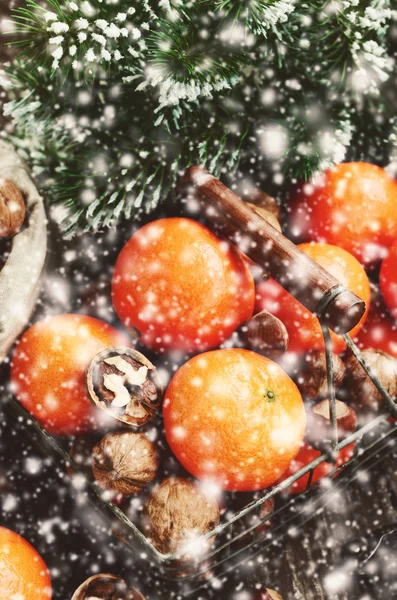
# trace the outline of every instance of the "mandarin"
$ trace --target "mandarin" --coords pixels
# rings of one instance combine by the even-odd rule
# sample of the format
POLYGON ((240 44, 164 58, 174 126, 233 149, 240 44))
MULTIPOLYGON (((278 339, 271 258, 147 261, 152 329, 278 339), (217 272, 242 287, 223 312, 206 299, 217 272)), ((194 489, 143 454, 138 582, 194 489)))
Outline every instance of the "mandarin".
MULTIPOLYGON (((259 283, 257 290, 257 299, 256 308, 258 312, 266 309, 283 322, 287 329, 289 336, 289 343, 288 350, 294 352, 303 352, 324 347, 321 327, 317 318, 279 284, 274 279, 259 283)), ((346 287, 358 295, 367 305, 367 309, 360 321, 349 333, 352 337, 358 332, 364 323, 368 310, 370 299, 370 286, 368 278, 362 266, 349 252, 332 245, 316 243, 300 244, 299 249, 311 258, 337 279, 346 287)), ((334 353, 341 353, 346 347, 342 338, 331 331, 334 353)))
POLYGON ((0 527, 0 584, 1 596, 5 599, 9 600, 13 599, 34 600, 50 600, 52 597, 52 589, 50 576, 47 567, 39 553, 33 547, 30 543, 18 534, 4 527, 0 527))
POLYGON ((189 352, 206 349, 217 346, 252 316, 255 295, 253 278, 240 252, 227 242, 221 242, 205 226, 186 218, 167 218, 154 221, 140 228, 130 239, 119 254, 114 271, 112 285, 112 298, 116 312, 125 325, 137 329, 141 335, 140 341, 146 346, 155 350, 183 350, 189 352))
POLYGON ((397 321, 392 318, 384 302, 379 286, 371 284, 371 301, 367 318, 363 326, 355 337, 354 341, 360 349, 374 349, 381 350, 397 358, 397 321))
MULTIPOLYGON (((312 447, 305 441, 302 446, 297 455, 292 461, 283 478, 284 479, 293 475, 310 463, 320 457, 322 452, 312 447)), ((328 462, 323 461, 314 469, 310 484, 313 485, 331 473, 334 468, 333 464, 328 462)), ((340 467, 346 463, 352 458, 354 453, 355 443, 351 443, 339 451, 336 459, 335 468, 340 467)), ((293 482, 289 488, 289 492, 294 494, 303 492, 306 490, 310 477, 310 471, 293 482)), ((333 476, 335 478, 342 473, 342 470, 336 472, 333 476)))
POLYGON ((372 264, 378 262, 385 254, 385 250, 392 245, 397 236, 397 181, 383 169, 375 165, 362 162, 353 162, 336 165, 315 178, 313 182, 304 185, 292 195, 289 220, 290 234, 299 241, 317 241, 336 245, 350 252, 363 264, 372 264))
POLYGON ((163 409, 165 431, 168 443, 177 458, 188 472, 200 479, 213 481, 223 489, 237 491, 249 491, 261 489, 271 485, 282 475, 299 450, 304 434, 306 420, 304 406, 298 389, 295 384, 276 363, 251 351, 240 349, 220 349, 195 356, 182 366, 173 377, 166 392, 163 409))
POLYGON ((125 335, 101 320, 83 315, 65 314, 45 319, 34 324, 22 335, 13 353, 11 364, 11 383, 18 399, 49 433, 60 435, 70 435, 94 429, 97 424, 95 417, 96 410, 87 393, 85 382, 85 369, 96 354, 108 347, 129 345, 129 340, 125 335))

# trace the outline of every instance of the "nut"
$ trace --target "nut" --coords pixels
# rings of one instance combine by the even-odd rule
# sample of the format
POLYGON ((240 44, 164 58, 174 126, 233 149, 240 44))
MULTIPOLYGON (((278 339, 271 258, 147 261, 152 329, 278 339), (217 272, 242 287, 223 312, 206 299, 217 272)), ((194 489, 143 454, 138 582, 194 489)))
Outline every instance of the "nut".
POLYGON ((214 538, 206 541, 201 548, 196 547, 195 540, 200 536, 212 530, 219 522, 219 507, 213 499, 206 496, 192 483, 181 478, 172 477, 165 480, 155 489, 146 503, 143 521, 144 527, 148 534, 150 540, 159 551, 165 554, 181 551, 188 553, 190 548, 194 549, 195 555, 206 550, 211 544, 214 538))
POLYGON ((270 212, 278 219, 280 218, 280 206, 275 198, 267 194, 262 190, 256 187, 249 182, 245 180, 237 187, 237 192, 243 200, 258 207, 260 207, 270 212))
MULTIPOLYGON (((297 384, 302 394, 305 398, 314 400, 322 398, 328 395, 327 373, 325 352, 321 350, 313 350, 306 354, 303 359, 298 377, 297 384)), ((333 354, 334 384, 335 388, 339 388, 342 383, 344 377, 345 371, 344 363, 338 355, 333 354)))
POLYGON ((24 221, 26 212, 25 202, 21 192, 11 181, 0 177, 0 238, 9 238, 13 236, 18 232, 24 221))
POLYGON ((274 214, 274 213, 267 209, 262 207, 263 206, 258 206, 250 202, 245 203, 256 211, 256 213, 263 218, 276 229, 281 233, 282 231, 281 226, 279 222, 277 217, 274 214))
POLYGON ((111 574, 97 574, 87 579, 74 593, 71 600, 145 600, 145 597, 135 588, 131 587, 129 588, 124 580, 111 574))
MULTIPOLYGON (((322 449, 333 437, 331 420, 330 415, 329 400, 325 399, 308 411, 307 420, 307 432, 306 434, 308 442, 316 449, 322 449)), ((336 415, 337 421, 338 441, 342 440, 355 431, 357 426, 357 417, 355 411, 349 406, 340 400, 336 400, 336 415)))
POLYGON ((156 451, 153 445, 143 433, 136 433, 128 431, 110 433, 104 436, 100 442, 94 447, 92 455, 92 468, 94 476, 100 486, 104 489, 128 496, 139 492, 154 479, 158 466, 158 460, 156 451))
MULTIPOLYGON (((356 407, 367 411, 369 410, 376 411, 383 405, 384 401, 382 397, 368 376, 355 357, 351 355, 346 364, 346 369, 347 373, 346 377, 347 389, 350 394, 349 399, 356 407)), ((397 394, 397 360, 390 355, 380 350, 370 349, 362 350, 362 356, 369 367, 392 398, 395 398, 397 394)))
POLYGON ((264 588, 266 589, 259 591, 257 595, 255 596, 255 600, 283 600, 281 595, 276 591, 272 589, 268 588, 264 588))
POLYGON ((242 328, 243 336, 246 343, 251 349, 269 357, 275 357, 283 353, 287 350, 289 338, 287 330, 283 322, 266 310, 262 310, 251 318, 242 328))
POLYGON ((268 499, 261 505, 259 513, 259 519, 258 519, 260 523, 255 531, 257 536, 261 536, 267 531, 271 529, 273 525, 272 516, 274 512, 275 506, 275 501, 273 496, 268 499))
POLYGON ((161 404, 162 394, 162 387, 153 364, 143 355, 135 350, 127 347, 117 347, 104 350, 94 357, 87 370, 86 381, 88 392, 94 403, 100 408, 118 420, 133 426, 141 426, 154 419, 161 404))

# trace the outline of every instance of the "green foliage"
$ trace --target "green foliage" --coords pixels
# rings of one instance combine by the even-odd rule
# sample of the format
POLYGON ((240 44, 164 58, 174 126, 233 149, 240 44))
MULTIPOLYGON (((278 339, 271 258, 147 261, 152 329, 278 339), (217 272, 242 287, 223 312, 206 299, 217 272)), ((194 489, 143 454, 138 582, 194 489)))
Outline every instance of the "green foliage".
POLYGON ((181 170, 198 162, 217 175, 236 173, 235 177, 253 176, 253 163, 272 174, 274 190, 280 180, 309 179, 315 171, 351 156, 364 155, 365 160, 388 160, 380 148, 394 131, 395 102, 389 102, 393 51, 389 30, 395 16, 389 0, 360 1, 310 0, 305 2, 277 0, 175 0, 152 0, 91 3, 86 0, 26 0, 24 7, 14 10, 17 58, 7 71, 9 101, 4 110, 14 123, 13 139, 40 177, 49 201, 62 206, 62 227, 68 237, 80 229, 97 229, 153 209, 172 189, 181 170), (371 145, 365 134, 371 123, 371 145))
MULTIPOLYGON (((270 0, 266 1, 260 0, 250 0, 246 2, 239 0, 218 0, 215 4, 217 10, 222 12, 226 18, 243 24, 250 30, 259 35, 267 35, 269 29, 280 38, 284 32, 288 37, 288 27, 284 28, 283 24, 287 22, 290 15, 294 10, 294 3, 285 1, 275 0, 270 0)), ((206 2, 213 5, 215 3, 204 0, 206 2)))

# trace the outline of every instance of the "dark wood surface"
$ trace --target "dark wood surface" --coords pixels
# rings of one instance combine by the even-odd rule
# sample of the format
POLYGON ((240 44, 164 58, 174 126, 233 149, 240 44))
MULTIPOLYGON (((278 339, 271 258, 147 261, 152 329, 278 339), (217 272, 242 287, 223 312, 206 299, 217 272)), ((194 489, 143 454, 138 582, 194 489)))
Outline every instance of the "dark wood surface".
MULTIPOLYGON (((8 388, 8 368, 5 364, 2 375, 2 405, 0 429, 0 503, 2 524, 18 531, 33 542, 42 554, 51 570, 54 587, 54 600, 69 600, 74 589, 93 572, 104 571, 122 575, 144 592, 149 600, 167 598, 181 598, 188 595, 189 590, 166 586, 149 567, 137 566, 135 559, 127 558, 110 533, 97 527, 97 517, 81 500, 79 494, 66 480, 64 470, 50 461, 26 434, 26 429, 10 411, 6 399, 8 388)), ((288 532, 278 544, 265 550, 238 570, 212 581, 203 589, 191 595, 195 599, 249 600, 259 587, 266 586, 279 590, 285 600, 360 600, 364 595, 349 588, 349 571, 344 581, 339 570, 338 557, 341 545, 359 534, 396 521, 397 495, 396 451, 393 445, 385 451, 382 459, 368 469, 364 469, 358 478, 342 489, 336 497, 330 495, 330 501, 305 524, 288 532)), ((103 311, 97 297, 98 288, 103 281, 105 293, 115 255, 132 230, 130 225, 119 232, 119 242, 113 243, 111 233, 101 236, 87 235, 68 243, 61 241, 55 227, 51 226, 47 278, 35 318, 39 318, 44 312, 51 313, 87 310, 111 321, 114 315, 103 311), (91 257, 101 253, 105 242, 111 249, 106 266, 91 257), (59 294, 59 289, 72 287, 73 295, 59 294), (67 252, 71 253, 66 264, 63 258, 67 252)), ((10 3, 2 1, 0 5, 0 17, 8 13, 10 3)), ((371 590, 365 600, 379 597, 371 590)), ((387 600, 397 597, 386 593, 381 596, 387 600)), ((2 59, 8 52, 2 46, 0 53, 2 59)))

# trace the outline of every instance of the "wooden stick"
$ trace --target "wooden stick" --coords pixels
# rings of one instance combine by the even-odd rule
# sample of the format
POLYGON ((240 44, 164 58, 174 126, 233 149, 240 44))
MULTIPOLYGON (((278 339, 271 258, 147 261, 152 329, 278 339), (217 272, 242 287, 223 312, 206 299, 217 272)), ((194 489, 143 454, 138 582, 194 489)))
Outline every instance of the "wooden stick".
POLYGON ((222 234, 238 246, 246 255, 263 268, 301 303, 313 313, 321 317, 330 328, 340 334, 348 332, 359 322, 365 311, 365 302, 345 287, 336 279, 301 251, 288 239, 280 233, 228 188, 203 168, 195 165, 186 172, 184 182, 200 192, 204 214, 221 227, 222 234))

